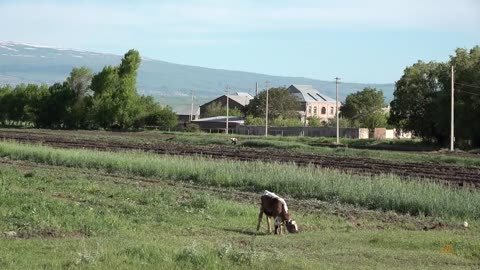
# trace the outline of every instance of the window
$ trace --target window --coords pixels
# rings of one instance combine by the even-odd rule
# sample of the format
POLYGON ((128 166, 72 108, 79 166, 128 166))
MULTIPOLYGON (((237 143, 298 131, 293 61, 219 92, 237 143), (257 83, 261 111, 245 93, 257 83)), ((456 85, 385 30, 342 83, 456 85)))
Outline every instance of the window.
POLYGON ((334 114, 334 107, 331 107, 330 110, 330 114, 334 114))
POLYGON ((322 107, 321 110, 321 114, 326 114, 326 107, 322 107))
POLYGON ((308 109, 308 114, 311 115, 312 113, 312 106, 309 106, 308 109))
POLYGON ((317 115, 317 108, 318 107, 314 106, 314 115, 317 115))

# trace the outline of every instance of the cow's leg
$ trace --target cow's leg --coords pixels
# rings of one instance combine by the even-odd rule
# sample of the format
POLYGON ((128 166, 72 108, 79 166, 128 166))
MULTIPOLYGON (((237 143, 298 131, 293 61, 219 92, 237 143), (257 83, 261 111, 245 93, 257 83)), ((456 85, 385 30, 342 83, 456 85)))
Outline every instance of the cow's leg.
POLYGON ((267 222, 268 233, 271 233, 270 218, 267 214, 266 218, 267 222))
POLYGON ((281 224, 279 222, 278 217, 276 217, 274 218, 275 234, 278 234, 278 230, 280 229, 280 235, 281 233, 281 226, 280 226, 281 224))
MULTIPOLYGON (((259 212, 258 220, 257 231, 259 231, 261 223, 263 216, 263 211, 264 210, 260 209, 260 214, 259 212)), ((267 217, 267 224, 268 222, 268 215, 267 217)))

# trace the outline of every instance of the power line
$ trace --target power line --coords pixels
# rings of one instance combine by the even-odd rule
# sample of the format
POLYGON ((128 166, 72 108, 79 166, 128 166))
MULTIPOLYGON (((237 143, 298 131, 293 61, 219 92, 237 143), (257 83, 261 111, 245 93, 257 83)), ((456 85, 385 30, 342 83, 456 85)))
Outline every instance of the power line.
POLYGON ((480 89, 480 86, 473 85, 469 84, 460 83, 456 83, 454 84, 468 87, 480 89))
POLYGON ((457 92, 467 93, 472 95, 479 96, 480 96, 480 93, 475 93, 462 90, 456 89, 457 92))

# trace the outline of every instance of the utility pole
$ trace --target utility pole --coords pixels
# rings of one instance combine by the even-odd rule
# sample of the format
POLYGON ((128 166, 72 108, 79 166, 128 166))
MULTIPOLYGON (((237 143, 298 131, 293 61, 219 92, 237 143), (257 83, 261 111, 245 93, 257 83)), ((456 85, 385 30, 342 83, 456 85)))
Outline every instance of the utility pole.
POLYGON ((265 117, 266 121, 265 126, 265 136, 268 136, 268 105, 269 91, 268 93, 269 87, 269 81, 267 81, 265 82, 266 90, 266 110, 265 117))
POLYGON ((340 78, 337 77, 335 78, 336 82, 336 143, 338 146, 339 142, 339 110, 338 106, 339 90, 338 86, 340 78))
POLYGON ((194 99, 194 90, 191 91, 192 96, 191 105, 190 117, 190 121, 194 120, 193 119, 193 115, 194 99))
POLYGON ((230 133, 229 132, 228 127, 229 129, 229 98, 228 96, 229 92, 229 88, 227 84, 226 88, 226 92, 225 90, 226 96, 227 113, 226 122, 226 134, 230 133))
POLYGON ((451 125, 450 144, 450 151, 454 151, 454 67, 452 64, 451 71, 451 125))

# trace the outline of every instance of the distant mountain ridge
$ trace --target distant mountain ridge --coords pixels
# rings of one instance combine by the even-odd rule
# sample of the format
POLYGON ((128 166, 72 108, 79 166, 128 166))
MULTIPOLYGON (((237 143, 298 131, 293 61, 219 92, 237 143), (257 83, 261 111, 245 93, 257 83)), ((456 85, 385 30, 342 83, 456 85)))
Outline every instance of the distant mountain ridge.
MULTIPOLYGON (((292 84, 305 84, 312 85, 320 91, 333 98, 335 97, 335 83, 331 81, 325 81, 299 77, 293 77, 277 76, 239 71, 233 71, 176 64, 147 58, 143 58, 141 66, 139 70, 137 87, 140 93, 161 97, 177 97, 189 95, 190 91, 194 89, 197 96, 216 96, 224 94, 226 84, 235 91, 241 91, 255 95, 255 83, 259 82, 259 89, 263 89, 265 81, 269 81, 270 86, 288 86, 292 84)), ((0 41, 0 85, 26 83, 48 84, 64 81, 74 67, 86 66, 97 72, 107 65, 119 65, 122 56, 117 55, 69 49, 47 47, 41 46, 0 41)), ((367 86, 374 87, 383 90, 387 102, 392 100, 394 84, 377 84, 343 83, 340 86, 340 95, 343 99, 347 94, 358 91, 367 86)))

